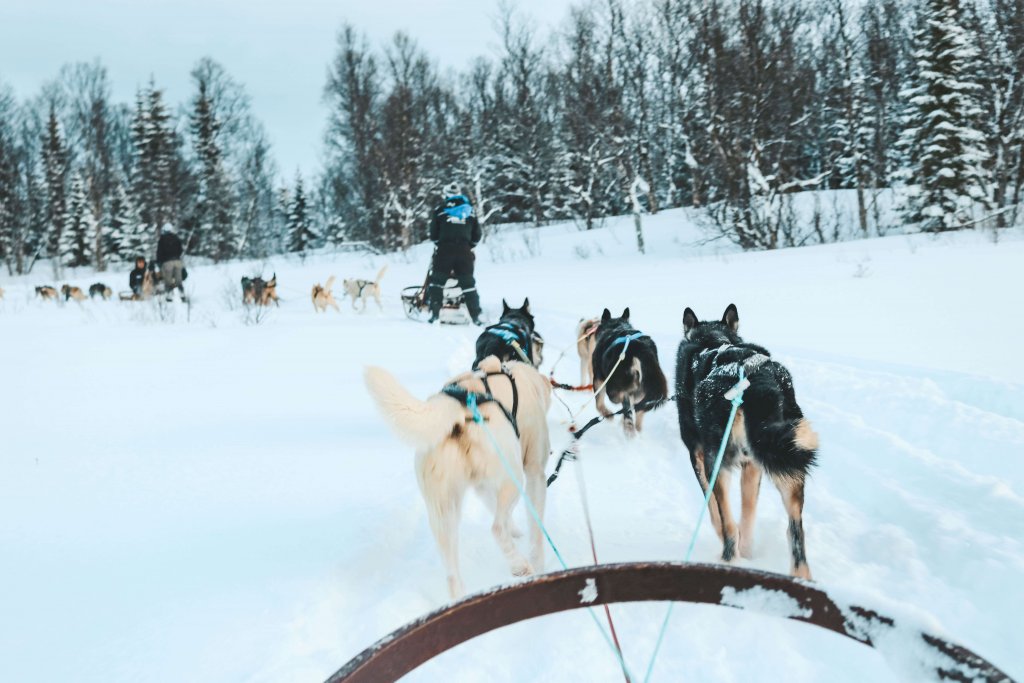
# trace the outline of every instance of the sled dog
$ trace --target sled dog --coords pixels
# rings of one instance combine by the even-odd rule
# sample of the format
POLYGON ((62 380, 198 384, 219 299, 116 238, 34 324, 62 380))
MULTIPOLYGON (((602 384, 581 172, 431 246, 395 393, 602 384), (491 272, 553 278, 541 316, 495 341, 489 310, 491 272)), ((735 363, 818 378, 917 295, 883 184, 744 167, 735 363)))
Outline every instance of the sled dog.
POLYGON ((112 295, 112 290, 103 283, 94 283, 89 288, 89 297, 92 298, 99 296, 104 300, 109 300, 112 295))
POLYGON ((321 286, 319 282, 312 287, 312 300, 315 312, 325 312, 328 306, 333 307, 336 312, 341 312, 334 298, 332 290, 333 284, 336 278, 333 274, 327 280, 325 285, 321 286))
POLYGON ((279 301, 276 291, 276 272, 270 280, 264 280, 259 276, 254 278, 242 277, 241 282, 243 294, 243 304, 249 305, 253 304, 263 306, 269 306, 271 302, 279 306, 279 301))
POLYGON ((601 322, 600 318, 582 318, 576 328, 577 350, 580 360, 581 386, 593 385, 593 375, 592 362, 593 354, 596 343, 596 334, 601 322))
POLYGON ((501 462, 503 455, 518 481, 525 480, 524 489, 543 520, 546 491, 544 471, 550 448, 546 417, 550 402, 550 383, 529 364, 513 362, 502 365, 496 357, 488 357, 481 362, 479 370, 457 376, 442 392, 423 400, 414 397, 386 370, 369 366, 365 372, 366 387, 393 430, 415 448, 417 478, 427 509, 430 525, 445 566, 450 597, 454 600, 465 593, 458 560, 458 540, 461 505, 467 489, 474 488, 494 512, 492 532, 507 561, 513 575, 520 576, 543 571, 544 551, 542 532, 531 519, 530 560, 517 549, 511 515, 520 493, 501 462), (475 395, 484 423, 476 423, 466 406, 467 392, 475 395))
POLYGON ((376 279, 372 281, 360 279, 343 279, 343 288, 347 296, 351 297, 353 310, 356 310, 356 302, 362 300, 362 311, 366 311, 367 301, 371 296, 375 300, 380 310, 383 310, 380 297, 381 293, 380 283, 387 269, 386 263, 377 274, 376 279))
POLYGON ((44 300, 51 300, 58 301, 58 292, 53 286, 38 286, 34 288, 37 295, 44 300))
POLYGON ((520 308, 511 308, 503 298, 503 311, 498 323, 489 326, 481 333, 476 342, 476 358, 474 362, 474 368, 485 358, 492 355, 498 357, 500 361, 525 360, 516 349, 517 345, 535 367, 539 367, 542 361, 543 339, 536 333, 534 318, 530 311, 528 297, 520 308))
POLYGON ((667 396, 667 381, 659 365, 656 345, 652 339, 636 330, 629 322, 630 311, 627 307, 619 318, 613 318, 607 308, 603 311, 592 354, 592 374, 597 410, 606 417, 612 413, 604 404, 605 396, 614 403, 621 404, 624 409, 623 420, 626 434, 631 436, 642 429, 644 411, 635 409, 640 402, 664 400, 667 396), (625 350, 625 358, 619 360, 625 350))
POLYGON ((791 553, 791 575, 810 580, 811 574, 806 557, 802 519, 805 479, 816 458, 818 438, 796 401, 792 378, 786 367, 771 359, 767 349, 743 341, 738 334, 739 318, 736 306, 730 304, 720 321, 700 321, 689 307, 683 314, 684 337, 678 349, 676 372, 677 405, 682 439, 688 449, 697 480, 706 494, 712 467, 723 438, 728 441, 709 507, 712 524, 723 543, 722 560, 732 561, 737 551, 743 557, 751 557, 755 514, 762 474, 766 473, 780 493, 789 518, 788 535, 791 553), (732 405, 723 395, 738 383, 740 365, 750 383, 729 435, 723 434, 732 405), (727 494, 734 469, 741 469, 741 521, 737 530, 727 494))
POLYGON ((88 299, 80 287, 64 284, 61 288, 61 293, 66 301, 73 299, 80 303, 88 299))

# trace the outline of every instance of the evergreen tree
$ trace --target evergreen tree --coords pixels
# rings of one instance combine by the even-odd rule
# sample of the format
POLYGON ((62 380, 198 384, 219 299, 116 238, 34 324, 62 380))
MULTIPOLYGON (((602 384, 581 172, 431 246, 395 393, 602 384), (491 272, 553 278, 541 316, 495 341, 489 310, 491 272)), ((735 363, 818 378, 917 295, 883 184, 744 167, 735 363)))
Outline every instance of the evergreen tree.
POLYGON ((289 208, 287 225, 288 237, 288 248, 291 252, 303 254, 315 246, 317 236, 313 228, 301 175, 297 175, 292 201, 289 208))
POLYGON ((73 180, 69 196, 67 210, 59 244, 59 256, 63 265, 74 268, 89 265, 93 256, 94 238, 97 228, 97 224, 86 189, 86 182, 79 172, 73 180))
POLYGON ((109 212, 111 224, 110 229, 110 241, 113 247, 113 251, 122 261, 131 262, 139 256, 145 257, 152 249, 145 226, 135 203, 122 183, 118 183, 111 201, 109 212))
POLYGON ((913 87, 906 92, 910 105, 902 139, 911 162, 908 172, 911 184, 904 209, 907 222, 919 225, 923 231, 940 231, 957 229, 972 220, 975 208, 988 206, 988 182, 984 164, 987 157, 984 134, 977 127, 982 112, 977 104, 979 87, 971 70, 976 58, 973 37, 961 25, 960 0, 926 0, 919 15, 919 26, 915 36, 916 72, 913 87))
POLYGON ((222 123, 218 120, 208 89, 210 84, 201 76, 198 80, 198 93, 194 101, 191 123, 194 150, 200 166, 198 172, 199 194, 197 201, 197 211, 200 252, 219 262, 237 255, 238 239, 233 212, 233 200, 223 163, 223 155, 219 140, 222 123))
POLYGON ((59 257, 62 231, 67 214, 66 199, 68 152, 65 146, 57 118, 55 106, 51 104, 44 137, 42 143, 42 154, 46 191, 46 216, 47 254, 53 258, 56 268, 60 261, 59 257))

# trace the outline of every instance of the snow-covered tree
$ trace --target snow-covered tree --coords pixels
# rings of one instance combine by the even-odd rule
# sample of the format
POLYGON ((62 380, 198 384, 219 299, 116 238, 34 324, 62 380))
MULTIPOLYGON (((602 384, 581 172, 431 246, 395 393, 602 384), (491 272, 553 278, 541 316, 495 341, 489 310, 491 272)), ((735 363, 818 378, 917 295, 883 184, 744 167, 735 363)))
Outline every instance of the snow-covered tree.
POLYGON ((978 126, 982 113, 977 103, 979 87, 971 68, 976 59, 974 37, 962 26, 960 0, 925 0, 919 14, 914 53, 916 70, 913 86, 905 92, 910 104, 902 139, 910 160, 908 193, 904 208, 906 220, 926 231, 954 230, 972 221, 977 208, 987 206, 989 199, 985 139, 978 126))
POLYGON ((154 245, 139 212, 137 205, 122 183, 117 184, 110 206, 110 241, 115 247, 114 251, 121 260, 129 262, 140 256, 145 257, 153 251, 154 245))
POLYGON ((54 259, 55 269, 60 262, 59 256, 61 235, 67 214, 66 197, 67 190, 68 154, 57 117, 55 106, 51 103, 42 145, 42 159, 46 190, 46 230, 48 237, 48 254, 54 259))
POLYGON ((313 228, 307 199, 301 175, 297 175, 287 220, 288 242, 289 251, 302 254, 315 246, 318 238, 313 228))
POLYGON ((89 265, 93 255, 97 225, 87 193, 85 181, 81 173, 77 173, 72 182, 64 224, 60 234, 59 255, 63 265, 69 267, 79 267, 89 265))
POLYGON ((194 150, 199 164, 198 175, 199 194, 196 200, 196 205, 199 252, 221 262, 237 254, 239 238, 234 219, 234 198, 224 165, 220 132, 223 124, 216 114, 210 92, 210 83, 202 72, 195 72, 198 89, 193 105, 191 124, 194 150))

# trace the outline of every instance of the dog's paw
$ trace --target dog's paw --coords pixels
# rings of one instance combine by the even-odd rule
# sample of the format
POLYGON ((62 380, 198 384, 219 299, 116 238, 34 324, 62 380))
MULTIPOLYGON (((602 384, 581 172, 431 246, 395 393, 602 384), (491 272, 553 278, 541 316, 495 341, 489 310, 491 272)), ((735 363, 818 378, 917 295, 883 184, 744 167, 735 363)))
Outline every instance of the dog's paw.
POLYGON ((792 569, 791 574, 792 577, 807 580, 813 580, 808 565, 805 563, 799 566, 792 569))
POLYGON ((518 577, 527 576, 533 574, 533 568, 529 561, 524 558, 519 558, 521 559, 512 562, 510 566, 512 575, 518 577))
POLYGON ((515 523, 510 521, 509 526, 509 532, 513 538, 518 539, 523 538, 524 532, 515 523))
POLYGON ((748 537, 741 534, 739 542, 739 556, 745 559, 753 559, 753 536, 748 537))

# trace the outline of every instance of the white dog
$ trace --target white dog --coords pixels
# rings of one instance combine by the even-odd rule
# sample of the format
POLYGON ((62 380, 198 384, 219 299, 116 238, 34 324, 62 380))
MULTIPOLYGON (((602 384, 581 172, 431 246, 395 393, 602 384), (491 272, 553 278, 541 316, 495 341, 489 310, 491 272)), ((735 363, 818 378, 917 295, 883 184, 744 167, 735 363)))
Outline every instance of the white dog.
POLYGON ((365 380, 368 390, 394 431, 416 449, 416 470, 432 530, 446 568, 449 592, 453 600, 465 593, 458 560, 458 531, 462 502, 467 489, 474 488, 494 512, 492 532, 514 575, 521 576, 544 570, 544 542, 541 530, 531 519, 530 560, 517 549, 510 517, 520 495, 494 447, 497 443, 517 479, 521 482, 542 520, 547 492, 544 471, 550 448, 546 417, 550 402, 550 384, 535 368, 521 362, 509 362, 503 366, 493 355, 481 361, 479 371, 460 375, 442 392, 422 401, 411 395, 387 371, 372 366, 366 369, 365 380), (466 391, 494 399, 478 401, 483 424, 476 423, 465 403, 466 391))
POLYGON ((383 311, 380 297, 381 293, 380 282, 387 269, 387 264, 385 264, 378 273, 375 280, 372 281, 359 279, 343 279, 343 288, 346 294, 352 298, 352 306, 355 311, 358 299, 363 301, 362 311, 366 311, 367 299, 372 296, 375 300, 379 308, 383 311))

